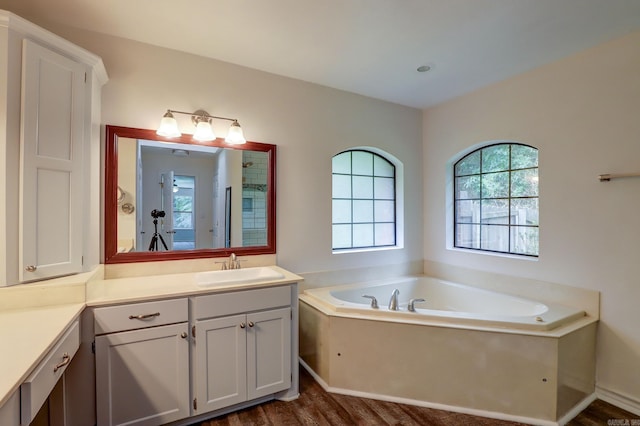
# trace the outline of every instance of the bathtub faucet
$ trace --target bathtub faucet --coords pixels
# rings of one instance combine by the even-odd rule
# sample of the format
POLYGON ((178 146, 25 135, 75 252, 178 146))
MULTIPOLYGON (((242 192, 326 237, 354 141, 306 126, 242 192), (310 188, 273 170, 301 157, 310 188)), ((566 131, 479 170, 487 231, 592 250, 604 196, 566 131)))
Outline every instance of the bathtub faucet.
POLYGON ((378 309, 379 308, 377 300, 375 296, 367 295, 362 295, 362 297, 366 298, 371 299, 371 308, 376 309, 378 309))
POLYGON ((417 302, 425 302, 425 299, 423 298, 411 298, 408 305, 408 311, 412 312, 416 312, 414 304, 417 302))
POLYGON ((394 289, 390 299, 388 308, 393 311, 397 311, 399 310, 398 305, 398 299, 399 291, 398 289, 394 289))

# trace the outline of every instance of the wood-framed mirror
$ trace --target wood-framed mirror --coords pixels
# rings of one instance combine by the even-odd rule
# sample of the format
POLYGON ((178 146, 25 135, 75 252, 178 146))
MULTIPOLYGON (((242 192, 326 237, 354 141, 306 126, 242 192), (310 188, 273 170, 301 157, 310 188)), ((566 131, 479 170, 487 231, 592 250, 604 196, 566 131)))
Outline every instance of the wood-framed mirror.
POLYGON ((219 257, 233 253, 240 255, 272 254, 276 252, 276 145, 252 142, 241 145, 230 145, 220 138, 210 142, 194 142, 190 134, 170 139, 160 136, 153 130, 107 125, 105 146, 104 218, 105 264, 219 257))

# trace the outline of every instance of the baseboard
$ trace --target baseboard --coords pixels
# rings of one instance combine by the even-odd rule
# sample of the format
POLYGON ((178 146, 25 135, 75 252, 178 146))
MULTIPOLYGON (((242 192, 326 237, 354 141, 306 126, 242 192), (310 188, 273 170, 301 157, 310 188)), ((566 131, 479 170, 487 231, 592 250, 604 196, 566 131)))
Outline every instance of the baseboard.
POLYGON ((593 402, 597 399, 597 396, 594 392, 586 397, 579 403, 575 406, 567 413, 558 420, 558 425, 565 425, 579 414, 589 406, 593 402))
POLYGON ((528 424, 540 426, 558 426, 562 423, 547 420, 488 411, 428 402, 410 399, 370 393, 339 388, 331 387, 319 376, 301 359, 298 359, 301 365, 320 385, 325 391, 350 396, 379 400, 389 402, 418 406, 446 411, 472 415, 482 417, 528 424))
POLYGON ((640 416, 640 401, 632 397, 613 391, 596 386, 596 394, 597 398, 623 409, 632 413, 636 415, 640 416))
POLYGON ((300 394, 299 393, 286 397, 277 397, 274 399, 285 402, 290 402, 295 400, 298 399, 300 394))

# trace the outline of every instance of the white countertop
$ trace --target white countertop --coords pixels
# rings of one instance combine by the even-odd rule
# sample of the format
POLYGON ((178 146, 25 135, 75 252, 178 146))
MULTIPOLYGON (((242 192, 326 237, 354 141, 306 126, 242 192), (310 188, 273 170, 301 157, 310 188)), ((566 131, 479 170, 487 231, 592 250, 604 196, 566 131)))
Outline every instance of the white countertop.
POLYGON ((0 408, 7 401, 45 356, 63 334, 71 323, 78 317, 85 307, 84 303, 75 303, 65 305, 31 308, 0 312, 0 340, 2 347, 0 354, 0 408))
POLYGON ((200 294, 239 290, 294 283, 302 281, 304 278, 276 266, 268 267, 279 272, 285 277, 283 278, 252 283, 235 283, 210 286, 198 286, 195 282, 195 273, 186 273, 139 277, 123 278, 103 280, 97 280, 87 283, 87 289, 86 302, 87 306, 94 306, 150 300, 172 297, 187 296, 200 294))
POLYGON ((57 296, 53 298, 55 305, 0 310, 0 396, 1 408, 57 342, 74 320, 78 318, 86 306, 96 306, 220 292, 289 284, 303 281, 302 277, 275 266, 269 266, 282 274, 284 278, 253 283, 238 283, 210 286, 198 286, 195 282, 195 272, 185 273, 101 280, 91 279, 86 282, 84 302, 78 301, 77 282, 63 290, 50 285, 40 285, 18 289, 23 293, 23 297, 31 297, 34 290, 40 292, 56 292, 57 296), (60 292, 69 294, 69 302, 65 304, 60 292))

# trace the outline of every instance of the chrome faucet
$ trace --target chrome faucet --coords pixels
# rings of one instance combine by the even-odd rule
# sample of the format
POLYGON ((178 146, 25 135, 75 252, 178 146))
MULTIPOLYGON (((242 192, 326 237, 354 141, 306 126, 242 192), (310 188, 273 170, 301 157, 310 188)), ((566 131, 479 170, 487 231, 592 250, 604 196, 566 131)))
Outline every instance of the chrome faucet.
POLYGON ((417 302, 425 302, 425 299, 423 298, 411 298, 408 305, 408 311, 412 312, 416 312, 414 304, 417 302))
POLYGON ((394 289, 389 302, 389 307, 388 305, 389 310, 397 311, 399 310, 398 305, 398 299, 399 291, 398 289, 394 289))
POLYGON ((240 263, 235 253, 231 253, 230 257, 229 255, 228 265, 228 269, 240 269, 240 263))
POLYGON ((362 297, 366 298, 371 299, 371 308, 376 309, 378 309, 379 308, 377 300, 375 296, 367 295, 362 295, 362 297))
POLYGON ((241 268, 240 264, 240 260, 237 257, 235 253, 231 253, 227 261, 215 262, 222 264, 221 269, 224 270, 239 269, 241 268))

